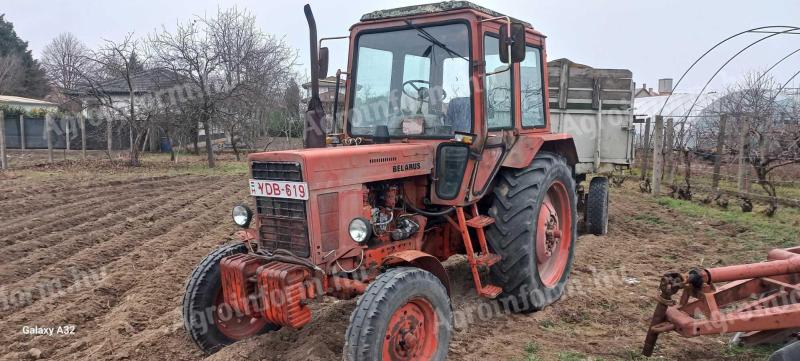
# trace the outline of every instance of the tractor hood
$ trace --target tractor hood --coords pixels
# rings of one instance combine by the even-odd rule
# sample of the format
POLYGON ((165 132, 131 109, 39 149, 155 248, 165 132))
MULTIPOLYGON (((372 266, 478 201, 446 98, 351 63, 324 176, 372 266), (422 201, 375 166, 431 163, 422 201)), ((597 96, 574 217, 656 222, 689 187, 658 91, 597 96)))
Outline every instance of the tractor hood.
POLYGON ((295 162, 301 165, 304 179, 310 190, 329 188, 397 178, 431 174, 433 166, 434 150, 432 144, 420 143, 393 143, 387 144, 348 146, 303 149, 271 152, 255 153, 248 156, 248 162, 295 162))

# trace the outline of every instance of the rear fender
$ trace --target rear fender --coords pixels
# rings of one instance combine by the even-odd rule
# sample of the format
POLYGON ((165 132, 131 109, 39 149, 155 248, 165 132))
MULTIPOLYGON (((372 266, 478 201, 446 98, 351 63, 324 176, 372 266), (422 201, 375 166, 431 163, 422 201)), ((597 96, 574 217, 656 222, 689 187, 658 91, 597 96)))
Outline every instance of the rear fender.
POLYGON ((509 152, 502 164, 503 167, 520 169, 529 166, 539 151, 548 151, 560 154, 564 156, 570 166, 574 166, 578 161, 577 152, 573 138, 567 134, 549 134, 537 135, 521 135, 509 152))
POLYGON ((449 296, 450 294, 450 284, 449 277, 444 267, 437 258, 429 254, 415 250, 407 250, 394 253, 385 258, 382 266, 386 267, 409 266, 415 267, 426 270, 438 278, 446 288, 449 296))

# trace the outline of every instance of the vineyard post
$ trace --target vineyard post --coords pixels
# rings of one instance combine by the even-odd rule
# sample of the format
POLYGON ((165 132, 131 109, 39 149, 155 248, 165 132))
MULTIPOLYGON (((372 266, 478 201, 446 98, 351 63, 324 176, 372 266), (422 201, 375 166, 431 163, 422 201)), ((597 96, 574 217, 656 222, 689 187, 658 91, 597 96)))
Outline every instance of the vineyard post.
POLYGON ((657 197, 660 196, 662 178, 663 174, 663 167, 664 155, 663 151, 664 147, 664 123, 663 116, 657 114, 655 122, 653 149, 653 166, 652 189, 652 194, 657 197))
POLYGON ((713 172, 712 187, 715 192, 719 192, 719 186, 722 154, 724 150, 724 143, 727 121, 727 115, 721 113, 719 123, 719 128, 716 147, 715 153, 714 170, 713 172))

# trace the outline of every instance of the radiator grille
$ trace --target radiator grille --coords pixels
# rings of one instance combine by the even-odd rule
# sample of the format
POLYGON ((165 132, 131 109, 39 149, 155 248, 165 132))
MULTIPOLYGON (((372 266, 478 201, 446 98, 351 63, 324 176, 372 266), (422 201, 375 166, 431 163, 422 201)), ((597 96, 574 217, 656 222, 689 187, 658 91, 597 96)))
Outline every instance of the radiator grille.
MULTIPOLYGON (((310 244, 308 236, 308 223, 306 209, 306 201, 301 200, 265 197, 256 197, 257 212, 260 222, 259 234, 261 247, 266 250, 285 249, 300 257, 310 257, 310 244)), ((300 164, 296 163, 272 162, 252 162, 252 178, 262 180, 297 181, 303 181, 300 164)))

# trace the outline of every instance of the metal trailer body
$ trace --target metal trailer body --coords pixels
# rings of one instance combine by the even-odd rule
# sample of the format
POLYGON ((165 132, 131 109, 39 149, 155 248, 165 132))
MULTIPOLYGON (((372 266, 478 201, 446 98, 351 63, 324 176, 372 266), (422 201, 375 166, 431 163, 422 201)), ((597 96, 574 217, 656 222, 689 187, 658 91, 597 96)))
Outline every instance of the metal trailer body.
POLYGON ((562 58, 548 62, 550 116, 553 132, 570 134, 574 140, 578 156, 578 162, 575 166, 576 174, 600 173, 607 174, 617 170, 629 168, 634 158, 634 146, 633 103, 634 85, 631 71, 624 69, 597 69, 562 58))

